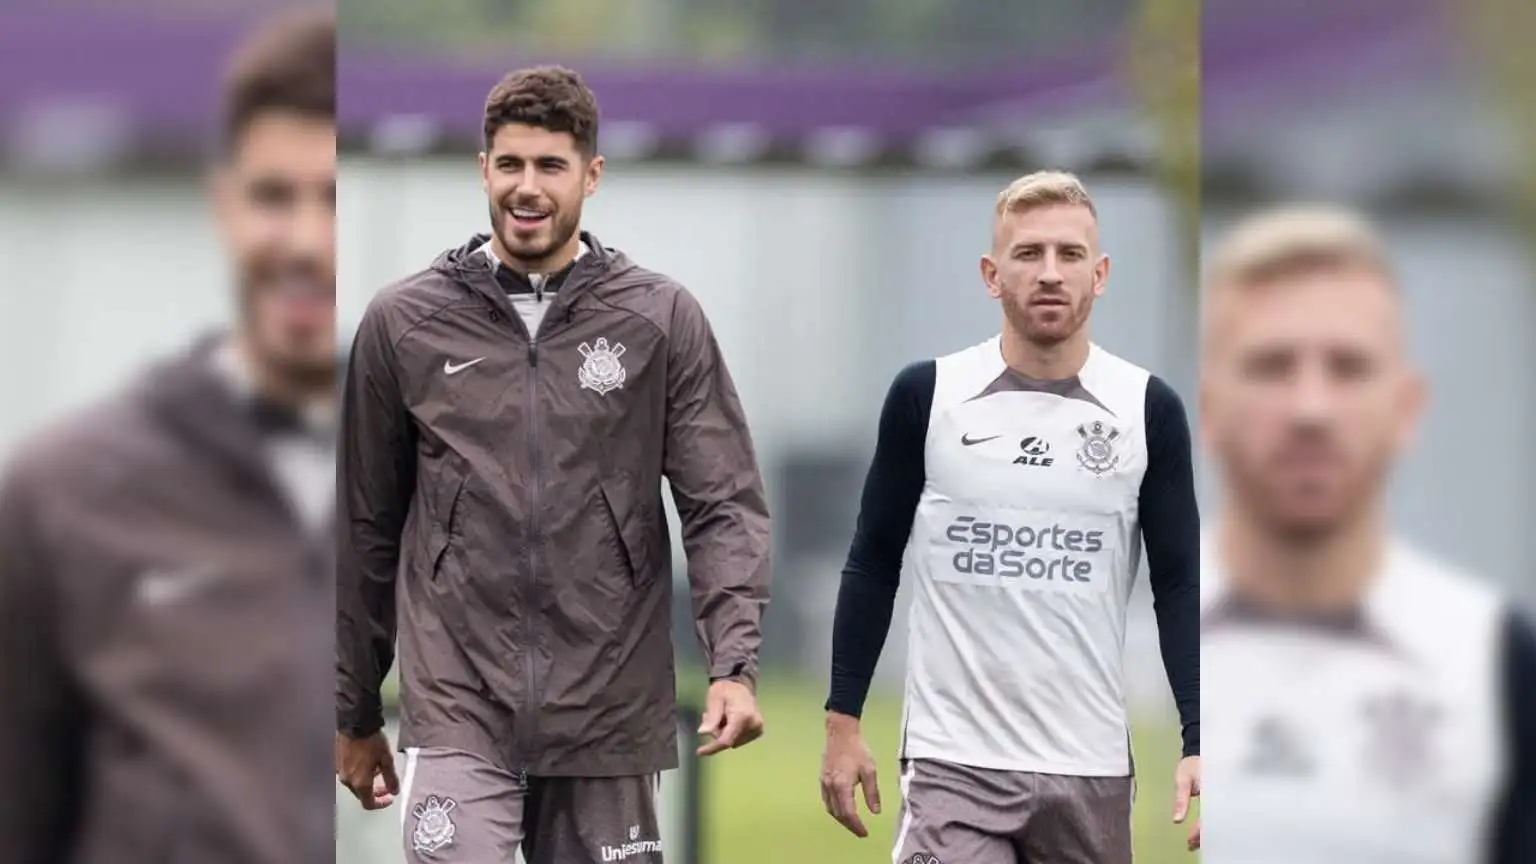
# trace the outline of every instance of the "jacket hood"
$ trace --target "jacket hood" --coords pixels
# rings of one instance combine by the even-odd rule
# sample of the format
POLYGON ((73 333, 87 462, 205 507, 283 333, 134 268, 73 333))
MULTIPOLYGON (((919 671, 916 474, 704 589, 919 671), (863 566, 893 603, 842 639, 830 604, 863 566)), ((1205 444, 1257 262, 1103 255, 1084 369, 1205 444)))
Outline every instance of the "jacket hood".
MULTIPOLYGON (((432 263, 432 270, 461 281, 470 281, 478 277, 483 278, 491 275, 491 261, 478 251, 491 239, 490 233, 477 233, 462 245, 442 252, 432 263)), ((578 261, 578 269, 596 268, 595 278, 601 282, 615 277, 637 266, 620 251, 606 247, 591 233, 582 230, 579 236, 590 252, 578 261)))

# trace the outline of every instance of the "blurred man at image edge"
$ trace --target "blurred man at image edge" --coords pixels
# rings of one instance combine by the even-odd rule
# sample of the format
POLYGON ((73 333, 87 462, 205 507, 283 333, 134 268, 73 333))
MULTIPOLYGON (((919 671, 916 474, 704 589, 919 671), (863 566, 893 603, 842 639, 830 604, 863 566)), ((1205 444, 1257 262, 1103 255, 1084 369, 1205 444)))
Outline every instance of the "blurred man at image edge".
POLYGON ((1202 629, 1207 775, 1216 797, 1205 809, 1204 849, 1222 864, 1528 864, 1536 860, 1536 640, 1529 622, 1492 586, 1410 547, 1387 527, 1388 475, 1410 444, 1424 399, 1424 385, 1409 357, 1402 290, 1374 228, 1360 215, 1333 206, 1293 205, 1256 213, 1225 236, 1211 257, 1205 304, 1201 426, 1222 478, 1221 509, 1202 555, 1202 629))
MULTIPOLYGON (((207 333, 179 355, 160 361, 117 393, 39 433, 14 456, 0 486, 0 785, 0 859, 17 864, 164 864, 175 861, 275 864, 329 860, 334 853, 332 785, 326 769, 331 661, 333 438, 331 411, 337 362, 334 334, 335 30, 329 15, 305 12, 276 21, 240 49, 223 90, 222 144, 211 174, 216 217, 237 279, 239 319, 232 331, 207 333)), ((224 290, 223 286, 187 284, 187 292, 224 290)), ((172 259, 161 278, 180 279, 172 259)))

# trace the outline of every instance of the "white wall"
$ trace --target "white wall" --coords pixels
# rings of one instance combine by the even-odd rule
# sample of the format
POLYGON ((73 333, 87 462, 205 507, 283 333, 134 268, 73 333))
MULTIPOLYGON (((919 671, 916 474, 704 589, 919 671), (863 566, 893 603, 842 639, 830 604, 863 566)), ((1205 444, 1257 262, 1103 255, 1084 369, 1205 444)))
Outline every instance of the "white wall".
POLYGON ((5 362, 0 387, 0 454, 34 424, 113 386, 149 356, 179 347, 194 329, 229 319, 233 296, 196 178, 166 179, 85 184, 24 186, 0 182, 0 358, 5 362))

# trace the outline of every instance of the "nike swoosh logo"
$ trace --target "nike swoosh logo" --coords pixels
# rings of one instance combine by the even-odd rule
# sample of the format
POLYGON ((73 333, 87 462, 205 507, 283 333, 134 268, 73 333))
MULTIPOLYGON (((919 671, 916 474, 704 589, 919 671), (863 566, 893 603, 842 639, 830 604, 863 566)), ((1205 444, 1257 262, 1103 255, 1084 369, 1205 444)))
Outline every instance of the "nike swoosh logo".
POLYGON ((141 577, 138 586, 139 598, 148 605, 164 605, 186 599, 213 581, 216 574, 204 571, 190 570, 175 572, 152 572, 141 577))
POLYGON ((997 439, 1002 436, 997 435, 981 438, 971 438, 967 433, 962 435, 961 443, 966 446, 970 446, 997 439))
POLYGON ((484 356, 461 364, 455 365, 450 361, 445 361, 444 370, 445 374, 450 376, 476 365, 486 359, 484 356))

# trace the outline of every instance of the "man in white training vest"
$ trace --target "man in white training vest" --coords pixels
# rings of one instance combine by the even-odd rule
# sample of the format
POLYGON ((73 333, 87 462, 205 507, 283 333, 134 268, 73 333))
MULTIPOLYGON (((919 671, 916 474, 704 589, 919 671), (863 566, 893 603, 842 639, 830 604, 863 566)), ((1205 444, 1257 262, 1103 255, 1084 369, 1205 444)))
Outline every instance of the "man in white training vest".
POLYGON ((1386 529, 1384 492, 1389 471, 1413 434, 1424 390, 1406 354, 1402 299, 1374 228, 1356 213, 1325 206, 1289 206, 1256 214, 1226 237, 1211 258, 1206 302, 1201 419, 1204 437, 1222 472, 1222 506, 1203 556, 1202 635, 1208 774, 1217 797, 1204 809, 1204 849, 1219 864, 1527 864, 1536 860, 1536 635, 1492 587, 1409 548, 1386 529))
POLYGON ((1183 724, 1184 756, 1177 775, 1181 820, 1199 786, 1198 516, 1192 480, 1190 432, 1181 400, 1164 381, 1092 343, 1087 324, 1094 301, 1105 289, 1110 262, 1099 250, 1096 208, 1077 177, 1042 171, 1010 184, 997 201, 991 251, 981 261, 982 278, 1003 309, 1003 333, 969 349, 905 367, 889 390, 837 604, 822 789, 827 810, 857 836, 867 836, 854 796, 860 785, 871 812, 880 810, 875 764, 859 730, 859 718, 890 623, 902 570, 915 582, 901 747, 902 808, 892 861, 982 864, 1049 861, 1130 864, 1133 784, 1122 662, 1127 607, 1144 545, 1147 553, 1164 661, 1183 724))

